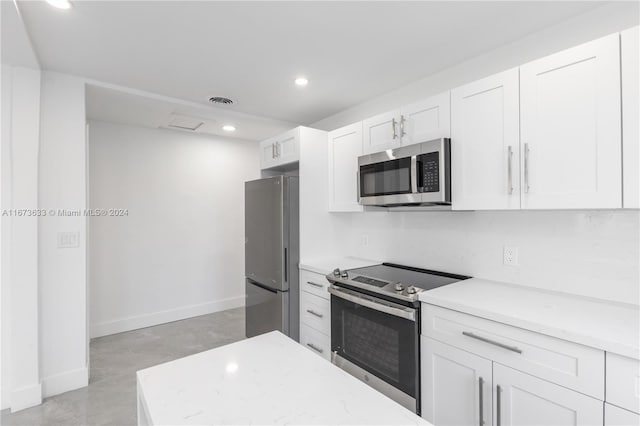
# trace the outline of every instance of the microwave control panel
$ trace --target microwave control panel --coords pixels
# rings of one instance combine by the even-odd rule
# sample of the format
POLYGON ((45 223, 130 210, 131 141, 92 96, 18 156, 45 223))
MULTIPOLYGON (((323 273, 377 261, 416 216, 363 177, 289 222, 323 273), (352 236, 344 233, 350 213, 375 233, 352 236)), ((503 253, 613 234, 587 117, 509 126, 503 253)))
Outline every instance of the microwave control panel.
POLYGON ((420 157, 422 165, 422 192, 439 192, 439 151, 423 154, 420 157))

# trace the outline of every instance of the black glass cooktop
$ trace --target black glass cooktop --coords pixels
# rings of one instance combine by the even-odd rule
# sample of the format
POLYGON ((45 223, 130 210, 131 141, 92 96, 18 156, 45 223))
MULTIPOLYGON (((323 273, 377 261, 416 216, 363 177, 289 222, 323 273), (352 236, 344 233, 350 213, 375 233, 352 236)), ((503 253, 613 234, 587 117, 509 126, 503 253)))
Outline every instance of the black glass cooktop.
POLYGON ((428 290, 469 278, 469 277, 460 275, 409 267, 405 266, 388 263, 382 263, 384 264, 367 267, 353 269, 349 270, 350 275, 354 276, 353 280, 378 287, 382 287, 390 282, 393 283, 399 282, 406 286, 414 286, 421 289, 428 290))

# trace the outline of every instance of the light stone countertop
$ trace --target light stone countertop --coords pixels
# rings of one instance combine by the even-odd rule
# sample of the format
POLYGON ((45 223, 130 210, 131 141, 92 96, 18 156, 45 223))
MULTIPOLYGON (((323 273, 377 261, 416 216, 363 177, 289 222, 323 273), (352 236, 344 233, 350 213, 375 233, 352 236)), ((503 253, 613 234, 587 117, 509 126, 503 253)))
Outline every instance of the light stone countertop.
POLYGON ((420 293, 419 299, 423 302, 443 307, 566 340, 636 359, 640 358, 640 310, 637 306, 605 301, 510 284, 474 278, 420 293))
POLYGON ((335 268, 346 269, 351 269, 364 267, 381 264, 382 262, 373 260, 363 259, 355 257, 329 257, 329 258, 302 260, 299 264, 299 268, 324 275, 331 273, 335 268))
POLYGON ((169 424, 178 425, 262 424, 367 425, 430 425, 426 421, 382 394, 278 332, 274 331, 266 334, 142 370, 137 372, 139 409, 144 411, 141 421, 153 425, 169 424))

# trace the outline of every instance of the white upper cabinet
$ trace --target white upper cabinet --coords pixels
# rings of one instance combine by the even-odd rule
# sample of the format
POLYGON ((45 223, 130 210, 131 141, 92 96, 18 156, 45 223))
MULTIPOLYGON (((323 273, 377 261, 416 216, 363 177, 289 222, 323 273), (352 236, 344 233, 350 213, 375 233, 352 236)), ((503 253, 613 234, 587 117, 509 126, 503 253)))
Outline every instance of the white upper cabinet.
POLYGON ((401 141, 399 131, 399 110, 396 110, 378 115, 367 119, 363 121, 363 125, 364 143, 363 150, 365 154, 378 152, 398 147, 401 145, 401 141))
POLYGON ((270 138, 260 143, 260 153, 261 169, 267 169, 272 167, 277 164, 275 149, 275 138, 270 138))
POLYGON ((503 426, 519 425, 560 426, 602 425, 604 420, 603 411, 603 402, 596 399, 526 374, 508 367, 494 363, 493 368, 493 381, 496 391, 494 402, 496 424, 503 426))
POLYGON ((399 129, 402 145, 410 145, 440 138, 450 138, 450 92, 448 91, 443 93, 401 108, 399 129))
POLYGON ((619 34, 614 34, 552 55, 529 63, 520 67, 520 83, 522 208, 544 209, 617 208, 622 207, 620 51, 619 34))
POLYGON ((299 161, 300 127, 298 127, 278 136, 266 140, 260 143, 261 167, 263 169, 275 168, 293 163, 299 161))
POLYGON ((362 121, 333 131, 328 133, 329 199, 328 211, 337 212, 358 212, 364 209, 358 202, 357 178, 358 170, 357 157, 363 154, 363 142, 362 121))
POLYGON ((404 106, 400 109, 387 112, 364 120, 363 125, 364 144, 363 149, 364 154, 368 154, 445 137, 450 138, 450 92, 447 91, 412 104, 404 106))
POLYGON ((451 93, 451 147, 452 169, 452 209, 457 210, 512 209, 520 209, 519 132, 518 68, 515 68, 454 89, 451 93))
POLYGON ((622 78, 622 96, 623 132, 622 136, 623 144, 623 207, 628 208, 640 208, 640 132, 639 128, 640 104, 640 91, 639 87, 640 73, 639 61, 640 43, 640 27, 635 27, 622 32, 621 41, 622 68, 621 72, 622 78))
POLYGON ((278 137, 276 141, 276 152, 278 164, 287 164, 299 161, 299 151, 300 129, 296 128, 278 137))

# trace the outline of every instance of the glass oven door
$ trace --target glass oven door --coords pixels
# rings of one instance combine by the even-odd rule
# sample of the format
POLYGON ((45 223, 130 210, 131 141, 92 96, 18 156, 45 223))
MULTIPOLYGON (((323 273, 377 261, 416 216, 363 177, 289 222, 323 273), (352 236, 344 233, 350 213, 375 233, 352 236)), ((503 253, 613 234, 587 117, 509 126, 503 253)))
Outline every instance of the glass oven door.
POLYGON ((368 197, 401 194, 408 194, 412 193, 411 177, 411 157, 405 157, 371 164, 361 165, 359 171, 360 189, 360 197, 368 197))
POLYGON ((370 297, 340 288, 331 288, 331 350, 351 362, 419 401, 419 334, 417 310, 370 297), (413 318, 409 319, 411 313, 413 318))

